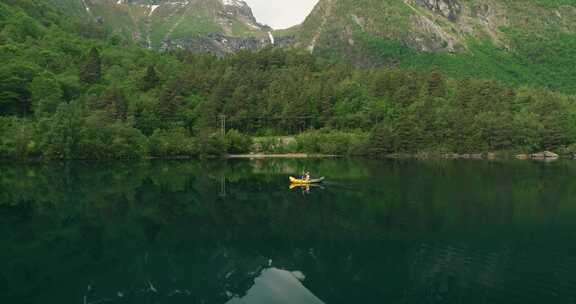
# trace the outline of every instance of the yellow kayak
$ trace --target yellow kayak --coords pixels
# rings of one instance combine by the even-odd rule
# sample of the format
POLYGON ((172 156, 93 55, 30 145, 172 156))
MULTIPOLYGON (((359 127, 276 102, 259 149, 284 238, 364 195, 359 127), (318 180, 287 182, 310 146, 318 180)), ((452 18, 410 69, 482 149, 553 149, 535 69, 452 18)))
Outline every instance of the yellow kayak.
POLYGON ((319 183, 323 182, 324 178, 325 177, 323 177, 316 179, 312 179, 308 180, 300 179, 290 176, 289 179, 291 184, 297 184, 302 185, 319 183))

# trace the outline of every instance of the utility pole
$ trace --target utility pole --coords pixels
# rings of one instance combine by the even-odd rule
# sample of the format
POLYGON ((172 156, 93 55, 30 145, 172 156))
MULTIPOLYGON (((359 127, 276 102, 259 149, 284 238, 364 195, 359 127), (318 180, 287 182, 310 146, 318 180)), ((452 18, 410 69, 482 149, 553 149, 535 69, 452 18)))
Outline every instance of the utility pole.
POLYGON ((226 116, 225 114, 221 114, 220 116, 221 122, 221 127, 222 137, 225 137, 226 131, 226 116))

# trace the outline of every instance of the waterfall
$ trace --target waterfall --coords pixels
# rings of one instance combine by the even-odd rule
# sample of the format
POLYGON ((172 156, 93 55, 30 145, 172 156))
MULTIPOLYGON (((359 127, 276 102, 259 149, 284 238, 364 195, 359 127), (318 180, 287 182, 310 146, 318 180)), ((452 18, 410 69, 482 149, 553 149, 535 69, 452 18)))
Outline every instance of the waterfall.
POLYGON ((82 0, 82 3, 85 9, 88 13, 90 13, 90 9, 88 5, 86 4, 85 0, 82 0))

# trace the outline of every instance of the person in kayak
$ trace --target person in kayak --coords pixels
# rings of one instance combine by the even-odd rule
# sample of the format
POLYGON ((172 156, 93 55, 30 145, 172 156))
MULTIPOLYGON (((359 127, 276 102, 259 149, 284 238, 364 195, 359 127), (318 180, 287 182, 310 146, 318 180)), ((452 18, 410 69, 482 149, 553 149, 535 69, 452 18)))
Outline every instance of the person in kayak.
POLYGON ((310 180, 310 172, 306 171, 304 176, 304 180, 307 182, 311 181, 310 180))

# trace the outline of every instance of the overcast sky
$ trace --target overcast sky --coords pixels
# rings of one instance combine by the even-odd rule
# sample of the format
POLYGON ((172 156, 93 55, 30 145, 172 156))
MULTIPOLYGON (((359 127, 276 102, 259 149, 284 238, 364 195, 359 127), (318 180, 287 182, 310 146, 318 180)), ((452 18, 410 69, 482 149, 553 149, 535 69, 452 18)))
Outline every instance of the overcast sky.
POLYGON ((266 24, 276 29, 287 28, 301 23, 311 11, 318 0, 244 0, 250 5, 257 20, 261 23, 266 24))

